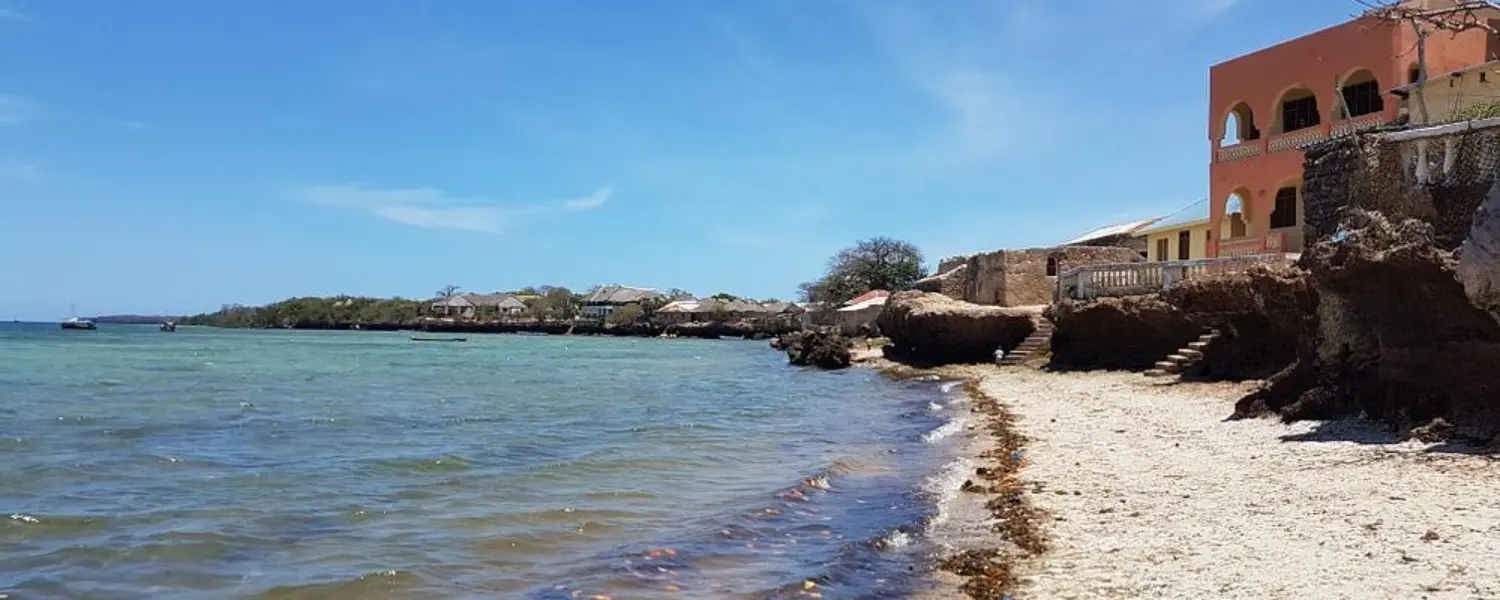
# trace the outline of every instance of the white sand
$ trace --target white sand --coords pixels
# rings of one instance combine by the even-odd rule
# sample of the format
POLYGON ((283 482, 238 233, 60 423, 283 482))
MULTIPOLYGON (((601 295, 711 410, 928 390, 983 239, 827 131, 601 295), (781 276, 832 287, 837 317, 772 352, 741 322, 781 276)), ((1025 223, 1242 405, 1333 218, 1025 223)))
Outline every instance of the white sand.
POLYGON ((1055 518, 1047 525, 1052 551, 1021 569, 1024 580, 1020 598, 1364 598, 1500 598, 1500 460, 1446 451, 1434 452, 1416 442, 1394 443, 1390 433, 1358 422, 1282 424, 1274 420, 1224 421, 1245 386, 1183 384, 1163 387, 1139 375, 1122 373, 1057 375, 1012 369, 987 376, 982 387, 1016 414, 1020 431, 1030 438, 1024 475, 1032 501, 1055 518), (1310 441, 1283 440, 1312 432, 1310 441))

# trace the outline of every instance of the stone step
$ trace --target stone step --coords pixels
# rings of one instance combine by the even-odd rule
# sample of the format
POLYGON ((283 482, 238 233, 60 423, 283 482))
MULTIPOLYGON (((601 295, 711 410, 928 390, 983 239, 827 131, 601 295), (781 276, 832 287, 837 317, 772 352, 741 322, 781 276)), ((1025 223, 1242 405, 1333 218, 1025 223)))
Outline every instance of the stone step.
POLYGON ((1215 340, 1218 336, 1215 334, 1204 334, 1199 337, 1198 340, 1200 343, 1204 343, 1206 344, 1215 340))
POLYGON ((1187 349, 1196 351, 1200 351, 1204 349, 1210 345, 1209 342, 1199 341, 1195 341, 1197 342, 1192 342, 1187 345, 1187 349))
POLYGON ((1178 351, 1178 354, 1187 357, 1188 359, 1195 360, 1201 359, 1204 355, 1202 351, 1198 349, 1189 348, 1185 348, 1178 351))
POLYGON ((1155 367, 1160 370, 1175 374, 1179 371, 1180 367, 1177 363, 1168 361, 1160 361, 1155 363, 1155 367))
POLYGON ((1191 362, 1190 358, 1184 355, 1178 354, 1173 354, 1166 357, 1166 360, 1180 365, 1184 363, 1191 362))
POLYGON ((1144 375, 1147 377, 1166 377, 1172 374, 1162 369, 1153 369, 1145 371, 1144 375))

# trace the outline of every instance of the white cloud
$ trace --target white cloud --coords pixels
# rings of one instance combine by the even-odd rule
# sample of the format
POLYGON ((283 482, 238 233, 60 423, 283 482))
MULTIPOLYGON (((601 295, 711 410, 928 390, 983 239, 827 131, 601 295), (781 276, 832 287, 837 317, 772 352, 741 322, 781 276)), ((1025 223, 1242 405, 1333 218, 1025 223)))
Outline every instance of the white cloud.
POLYGON ((612 196, 613 192, 610 187, 602 187, 586 197, 567 200, 563 202, 563 209, 570 211, 584 211, 593 210, 599 208, 607 202, 612 196))
POLYGON ((539 215, 558 210, 573 211, 589 210, 603 205, 612 196, 611 188, 605 187, 586 197, 567 201, 554 205, 509 205, 486 199, 458 198, 436 188, 373 188, 355 183, 310 186, 296 191, 295 196, 305 201, 327 206, 364 211, 383 219, 417 227, 501 234, 523 217, 539 215))

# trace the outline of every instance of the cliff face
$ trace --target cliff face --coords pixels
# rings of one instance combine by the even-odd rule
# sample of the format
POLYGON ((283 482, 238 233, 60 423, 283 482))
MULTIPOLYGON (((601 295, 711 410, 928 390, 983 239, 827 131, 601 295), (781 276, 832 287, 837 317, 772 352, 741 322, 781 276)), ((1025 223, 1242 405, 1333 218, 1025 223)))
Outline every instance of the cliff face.
POLYGON ((1011 350, 1036 329, 1034 314, 1025 311, 971 304, 953 299, 941 294, 909 290, 891 296, 878 320, 880 332, 892 341, 887 354, 893 359, 922 364, 971 363, 993 362, 995 349, 1011 350))
POLYGON ((1457 425, 1460 434, 1487 439, 1500 432, 1500 324, 1485 310, 1472 304, 1451 252, 1440 247, 1431 224, 1416 219, 1392 223, 1378 213, 1354 212, 1344 222, 1348 237, 1341 242, 1322 242, 1303 257, 1319 299, 1299 338, 1297 362, 1272 378, 1263 389, 1241 400, 1235 413, 1241 417, 1273 411, 1288 420, 1365 414, 1404 429, 1440 418, 1457 425))
POLYGON ((1215 328, 1221 334, 1203 350, 1205 356, 1184 374, 1190 378, 1217 380, 1265 379, 1296 361, 1299 339, 1316 307, 1318 295, 1303 270, 1293 267, 1260 266, 1241 273, 1184 282, 1163 292, 1163 300, 1174 306, 1194 325, 1215 328))
POLYGON ((1188 320, 1181 310, 1157 296, 1133 296, 1115 298, 1109 297, 1088 301, 1061 301, 1048 308, 1046 315, 1056 326, 1051 339, 1052 367, 1067 369, 1114 369, 1145 370, 1197 337, 1201 328, 1188 320))
POLYGON ((1456 271, 1469 299, 1475 306, 1487 310, 1495 319, 1500 320, 1500 186, 1495 186, 1487 194, 1477 211, 1470 229, 1470 234, 1462 246, 1456 271))

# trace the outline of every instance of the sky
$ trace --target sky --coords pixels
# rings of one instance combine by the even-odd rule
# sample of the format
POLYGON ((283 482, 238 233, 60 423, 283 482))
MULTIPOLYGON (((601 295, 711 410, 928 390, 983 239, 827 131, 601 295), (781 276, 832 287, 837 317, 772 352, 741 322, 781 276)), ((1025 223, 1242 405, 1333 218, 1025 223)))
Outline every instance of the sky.
POLYGON ((885 235, 918 244, 929 262, 961 253, 1056 244, 1101 225, 1166 214, 1205 197, 1208 183, 1208 66, 1348 19, 1359 7, 1353 0, 856 0, 566 0, 555 2, 414 2, 395 0, 267 2, 0 0, 0 319, 55 319, 70 314, 185 314, 306 295, 430 296, 445 284, 486 292, 547 283, 581 289, 604 282, 781 299, 821 273, 829 255, 859 239, 885 235))

